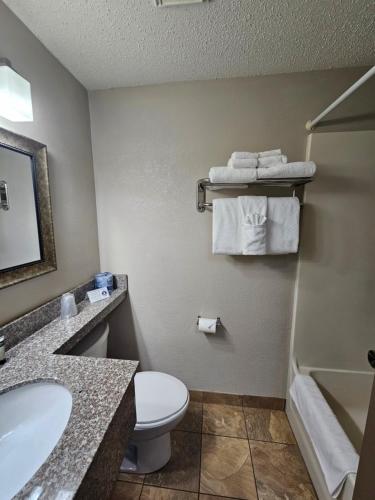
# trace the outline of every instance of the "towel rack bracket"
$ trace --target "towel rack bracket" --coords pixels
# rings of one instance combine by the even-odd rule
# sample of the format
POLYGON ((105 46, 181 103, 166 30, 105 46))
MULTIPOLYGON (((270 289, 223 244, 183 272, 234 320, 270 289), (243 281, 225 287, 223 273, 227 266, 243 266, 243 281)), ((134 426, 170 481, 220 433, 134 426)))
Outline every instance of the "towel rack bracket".
MULTIPOLYGON (((296 188, 311 182, 314 180, 310 177, 305 177, 303 178, 291 178, 265 179, 259 180, 249 183, 213 183, 207 178, 199 179, 197 182, 196 197, 196 207, 198 212, 202 213, 208 208, 212 208, 212 203, 207 202, 206 195, 208 190, 233 189, 247 189, 255 186, 272 187, 285 187, 293 189, 293 196, 296 196, 296 188)), ((300 198, 301 205, 303 205, 302 199, 300 198)))

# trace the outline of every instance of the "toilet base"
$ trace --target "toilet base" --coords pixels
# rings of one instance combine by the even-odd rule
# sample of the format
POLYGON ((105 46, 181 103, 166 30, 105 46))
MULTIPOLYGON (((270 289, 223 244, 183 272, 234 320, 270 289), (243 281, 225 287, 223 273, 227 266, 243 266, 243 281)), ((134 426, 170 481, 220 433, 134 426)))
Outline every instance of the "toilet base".
POLYGON ((120 468, 121 472, 140 474, 150 473, 159 470, 167 464, 171 456, 171 441, 170 432, 168 432, 152 439, 139 441, 138 440, 130 439, 128 445, 123 461, 120 468))

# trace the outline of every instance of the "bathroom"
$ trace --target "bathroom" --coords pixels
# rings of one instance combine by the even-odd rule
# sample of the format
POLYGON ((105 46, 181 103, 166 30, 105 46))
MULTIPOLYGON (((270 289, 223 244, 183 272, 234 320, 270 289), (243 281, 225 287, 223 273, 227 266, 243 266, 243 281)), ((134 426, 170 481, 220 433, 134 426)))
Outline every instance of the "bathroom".
MULTIPOLYGON (((374 15, 372 2, 224 0, 196 1, 116 0, 66 1, 0 0, 0 357, 6 361, 0 365, 0 499, 208 500, 249 499, 373 499, 372 456, 375 428, 375 395, 370 403, 373 378, 375 276, 372 227, 375 187, 374 15), (293 252, 259 255, 214 250, 216 205, 241 198, 271 201, 286 197, 298 213, 293 252), (261 152, 280 149, 288 164, 316 165, 315 175, 259 181, 241 180, 218 191, 208 178, 215 166, 225 165, 224 174, 237 170, 226 165, 233 152, 261 152), (12 160, 32 156, 34 177, 28 180, 30 209, 22 209, 11 226, 4 225, 26 198, 11 178, 12 160), (16 90, 21 77, 26 94, 24 116, 15 116, 3 88, 6 77, 9 92, 16 90), (104 272, 112 273, 114 290, 102 298, 94 287, 111 286, 110 275, 94 277, 104 272), (311 126, 311 122, 345 93, 345 97, 311 126), (61 301, 72 314, 62 318, 61 301)), ((248 176, 261 168, 241 168, 248 176)))

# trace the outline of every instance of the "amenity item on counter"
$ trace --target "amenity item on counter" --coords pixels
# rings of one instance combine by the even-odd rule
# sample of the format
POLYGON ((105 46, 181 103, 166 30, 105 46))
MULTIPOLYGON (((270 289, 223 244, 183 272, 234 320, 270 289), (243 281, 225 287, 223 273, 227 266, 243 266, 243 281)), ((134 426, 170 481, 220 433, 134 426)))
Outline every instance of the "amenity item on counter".
POLYGON ((61 319, 69 319, 77 315, 78 312, 74 294, 69 292, 68 293, 64 293, 61 298, 61 319))
POLYGON ((113 277, 112 273, 108 272, 102 272, 104 273, 99 273, 95 275, 95 288, 101 288, 105 287, 107 288, 109 293, 111 294, 113 290, 113 277))

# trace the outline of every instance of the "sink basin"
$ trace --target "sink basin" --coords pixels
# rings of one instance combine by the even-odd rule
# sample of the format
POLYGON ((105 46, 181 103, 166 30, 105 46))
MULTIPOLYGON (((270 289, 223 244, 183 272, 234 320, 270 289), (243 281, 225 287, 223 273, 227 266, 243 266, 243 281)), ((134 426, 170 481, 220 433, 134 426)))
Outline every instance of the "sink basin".
POLYGON ((46 460, 54 448, 62 434, 68 422, 72 407, 72 396, 69 390, 60 384, 44 381, 13 388, 7 392, 0 394, 0 482, 1 500, 7 500, 12 498, 31 478, 46 460))

